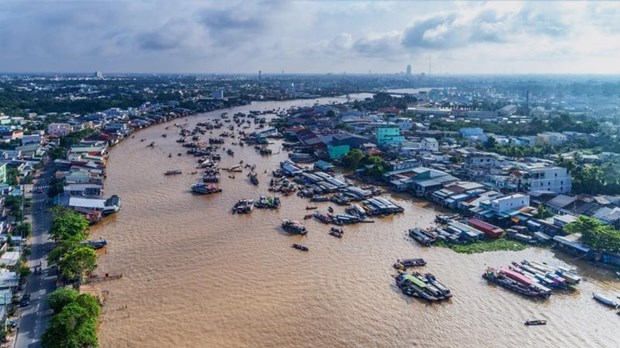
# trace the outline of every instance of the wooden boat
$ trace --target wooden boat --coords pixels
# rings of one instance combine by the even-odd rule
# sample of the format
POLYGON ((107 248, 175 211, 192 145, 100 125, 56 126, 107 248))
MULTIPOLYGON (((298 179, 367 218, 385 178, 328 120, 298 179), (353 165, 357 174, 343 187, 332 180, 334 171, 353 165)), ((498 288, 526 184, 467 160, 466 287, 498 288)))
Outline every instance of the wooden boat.
POLYGON ((309 210, 313 210, 318 208, 315 206, 306 206, 306 208, 304 209, 309 210))
POLYGON ((593 293, 593 298, 598 302, 606 306, 611 307, 616 309, 620 306, 613 300, 605 297, 605 296, 595 293, 593 293))
POLYGON ((426 265, 426 261, 424 259, 420 258, 416 258, 414 259, 404 259, 402 260, 398 259, 394 265, 394 268, 398 269, 402 269, 410 267, 415 267, 424 266, 426 265))
POLYGON ((311 218, 315 215, 311 214, 306 215, 304 216, 304 220, 312 219, 311 218))
POLYGON ((305 251, 309 251, 309 248, 303 245, 295 243, 296 244, 292 244, 292 247, 298 250, 305 251))
POLYGON ((525 325, 529 326, 540 325, 546 325, 547 321, 545 320, 526 320, 525 325))
POLYGON ((173 170, 169 170, 164 173, 164 175, 168 176, 171 175, 177 175, 182 174, 182 171, 178 169, 171 169, 173 170))

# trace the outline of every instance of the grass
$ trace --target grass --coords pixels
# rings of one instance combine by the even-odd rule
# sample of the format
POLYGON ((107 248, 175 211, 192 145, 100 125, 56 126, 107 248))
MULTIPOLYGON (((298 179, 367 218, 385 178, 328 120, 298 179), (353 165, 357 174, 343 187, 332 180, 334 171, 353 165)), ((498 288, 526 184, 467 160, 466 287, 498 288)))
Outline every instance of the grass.
POLYGON ((484 239, 466 244, 452 244, 439 240, 434 244, 437 246, 449 248, 458 253, 469 254, 497 251, 520 251, 532 246, 531 245, 512 240, 509 240, 503 236, 497 239, 484 239))

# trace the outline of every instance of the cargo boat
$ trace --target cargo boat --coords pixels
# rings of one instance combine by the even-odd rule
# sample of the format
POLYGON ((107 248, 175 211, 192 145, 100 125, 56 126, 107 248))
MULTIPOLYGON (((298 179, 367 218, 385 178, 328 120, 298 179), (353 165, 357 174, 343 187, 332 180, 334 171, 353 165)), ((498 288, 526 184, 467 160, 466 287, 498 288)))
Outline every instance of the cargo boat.
POLYGON ((612 308, 617 309, 620 305, 613 300, 596 293, 593 293, 593 299, 600 303, 604 305, 612 308))
POLYGON ((286 220, 283 220, 281 225, 283 229, 287 232, 297 234, 303 235, 307 234, 307 230, 302 223, 297 221, 285 219, 286 220))
POLYGON ((486 272, 481 276, 485 279, 502 287, 520 294, 529 297, 544 299, 548 299, 550 296, 550 292, 544 292, 539 289, 529 287, 514 280, 508 278, 504 275, 495 271, 493 268, 488 268, 486 272))

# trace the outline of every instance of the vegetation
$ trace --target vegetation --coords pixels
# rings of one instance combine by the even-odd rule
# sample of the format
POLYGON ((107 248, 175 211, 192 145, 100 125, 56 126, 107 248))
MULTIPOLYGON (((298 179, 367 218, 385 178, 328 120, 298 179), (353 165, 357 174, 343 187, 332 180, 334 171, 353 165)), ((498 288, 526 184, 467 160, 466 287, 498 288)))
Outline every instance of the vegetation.
POLYGON ((83 274, 91 272, 97 267, 96 260, 97 262, 97 257, 95 251, 89 246, 88 246, 75 243, 71 244, 67 251, 61 258, 59 262, 60 271, 61 275, 67 279, 72 280, 80 278, 83 274))
POLYGON ((573 179, 572 184, 573 193, 600 194, 602 193, 611 195, 616 194, 620 194, 620 177, 618 174, 620 164, 611 162, 605 163, 601 165, 591 164, 586 164, 582 163, 581 156, 577 154, 573 159, 566 159, 561 157, 555 162, 560 166, 567 168, 573 179))
POLYGON ((439 240, 437 241, 435 245, 452 249, 453 250, 458 253, 469 254, 497 251, 521 251, 531 246, 517 241, 507 239, 504 235, 497 239, 484 239, 466 244, 457 244, 449 243, 439 240))
POLYGON ((608 225, 603 224, 598 220, 590 217, 580 216, 577 220, 565 226, 564 230, 570 233, 581 233, 581 241, 588 246, 596 250, 614 252, 620 252, 620 231, 608 225))
POLYGON ((32 227, 30 223, 22 223, 18 225, 17 225, 12 233, 18 236, 23 236, 24 238, 28 238, 32 233, 32 227))
POLYGON ((7 169, 7 184, 13 186, 17 185, 19 184, 19 180, 20 172, 17 168, 11 167, 7 169))
POLYGON ((42 338, 42 346, 46 348, 71 348, 94 347, 98 347, 98 342, 96 334, 96 327, 98 318, 101 312, 101 307, 97 300, 94 296, 87 294, 80 294, 76 291, 71 289, 60 289, 49 295, 49 302, 54 314, 49 323, 49 325, 42 338))
POLYGON ((89 222, 83 216, 68 209, 59 207, 56 207, 52 209, 53 218, 52 221, 52 226, 50 229, 50 233, 51 237, 58 241, 76 240, 81 241, 86 238, 85 232, 89 225, 89 222))
POLYGON ((79 278, 86 273, 91 272, 96 268, 96 254, 92 248, 80 244, 86 237, 86 231, 89 225, 88 221, 81 215, 65 208, 56 207, 52 209, 53 219, 50 234, 57 242, 56 247, 49 253, 48 258, 49 262, 58 264, 62 276, 69 280, 74 280, 79 278))
POLYGON ((366 170, 365 174, 371 177, 376 178, 381 178, 384 173, 388 171, 390 167, 388 163, 380 157, 376 156, 366 156, 362 151, 358 149, 354 149, 349 152, 341 159, 341 163, 344 168, 351 170, 356 169, 365 168, 366 170))

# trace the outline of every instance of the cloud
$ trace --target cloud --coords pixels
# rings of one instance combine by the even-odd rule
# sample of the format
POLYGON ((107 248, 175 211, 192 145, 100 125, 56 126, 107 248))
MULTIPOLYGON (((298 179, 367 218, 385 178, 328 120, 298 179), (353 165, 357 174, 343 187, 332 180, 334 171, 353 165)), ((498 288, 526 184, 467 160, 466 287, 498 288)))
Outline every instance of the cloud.
POLYGON ((387 59, 400 50, 400 32, 391 32, 383 34, 377 36, 373 35, 367 37, 363 37, 357 40, 353 45, 354 50, 366 56, 375 57, 383 57, 387 59))

